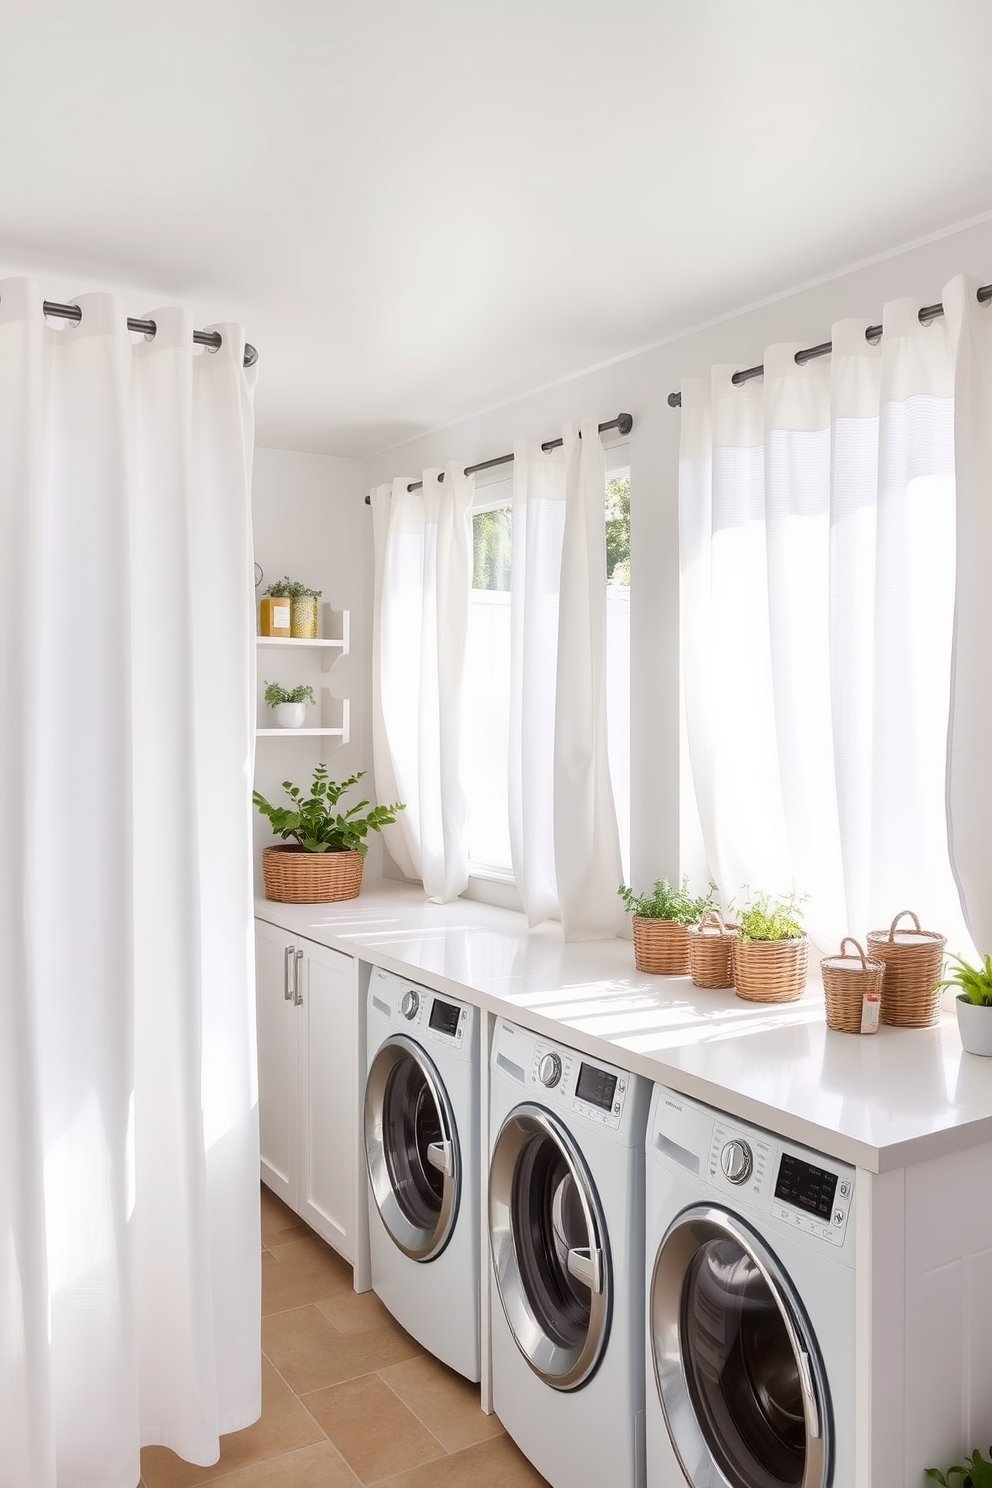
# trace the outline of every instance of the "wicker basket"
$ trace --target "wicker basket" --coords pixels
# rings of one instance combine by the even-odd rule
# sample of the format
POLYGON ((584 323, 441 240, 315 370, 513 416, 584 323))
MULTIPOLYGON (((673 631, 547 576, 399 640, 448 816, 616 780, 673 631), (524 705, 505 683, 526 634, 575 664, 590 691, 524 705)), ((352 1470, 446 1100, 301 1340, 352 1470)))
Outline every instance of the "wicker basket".
POLYGON ((729 988, 734 985, 733 968, 733 947, 736 937, 737 925, 727 925, 718 911, 709 910, 698 925, 688 927, 689 971, 693 984, 701 988, 714 989, 729 988))
POLYGON ((918 918, 912 911, 903 911, 895 917, 888 931, 869 932, 867 938, 869 954, 884 963, 885 971, 882 987, 881 1016, 884 1023, 902 1027, 929 1027, 939 1022, 942 997, 941 979, 945 937, 935 932, 921 930, 918 918), (907 915, 913 920, 913 929, 897 929, 898 921, 907 915))
POLYGON ((826 1021, 830 1029, 851 1033, 875 1033, 878 1027, 879 1005, 883 986, 884 962, 868 959, 858 941, 850 937, 842 939, 839 955, 821 960, 820 964, 825 997, 826 1021), (847 946, 853 947, 853 953, 844 953, 847 946))
POLYGON ((689 968, 689 947, 687 926, 675 921, 635 915, 633 919, 633 938, 635 965, 638 970, 652 974, 671 975, 686 975, 689 968))
POLYGON ((749 1001, 779 1003, 798 999, 806 985, 808 965, 808 936, 772 941, 734 939, 733 948, 734 983, 738 996, 749 1001))
POLYGON ((262 854, 263 877, 266 897, 274 901, 298 903, 315 903, 350 899, 358 896, 361 886, 364 855, 356 851, 313 853, 288 845, 277 845, 264 848, 262 854))

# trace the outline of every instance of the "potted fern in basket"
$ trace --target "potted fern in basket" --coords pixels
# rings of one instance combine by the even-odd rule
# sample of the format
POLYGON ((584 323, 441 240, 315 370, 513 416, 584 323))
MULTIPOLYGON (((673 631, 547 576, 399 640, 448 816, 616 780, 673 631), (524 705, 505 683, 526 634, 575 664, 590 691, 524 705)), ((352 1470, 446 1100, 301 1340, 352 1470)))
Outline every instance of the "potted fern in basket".
POLYGON ((734 982, 738 996, 746 1000, 765 1002, 793 1001, 801 995, 807 980, 809 942, 803 927, 802 897, 795 895, 777 896, 757 891, 743 908, 735 909, 737 936, 733 951, 734 982))
POLYGON ((665 878, 658 879, 649 893, 636 894, 627 885, 620 885, 618 891, 625 909, 632 915, 635 967, 650 974, 687 975, 689 968, 689 950, 688 927, 698 921, 713 904, 714 885, 705 896, 691 896, 688 886, 688 875, 684 875, 676 888, 665 878))
POLYGON ((371 806, 367 798, 344 810, 338 810, 340 798, 364 776, 362 771, 342 782, 330 780, 324 763, 315 767, 309 795, 288 780, 282 783, 291 803, 287 806, 273 806, 257 791, 253 791, 253 803, 268 819, 275 834, 285 839, 282 844, 263 848, 262 861, 266 898, 282 902, 325 902, 356 897, 360 891, 367 834, 392 823, 405 805, 371 806))

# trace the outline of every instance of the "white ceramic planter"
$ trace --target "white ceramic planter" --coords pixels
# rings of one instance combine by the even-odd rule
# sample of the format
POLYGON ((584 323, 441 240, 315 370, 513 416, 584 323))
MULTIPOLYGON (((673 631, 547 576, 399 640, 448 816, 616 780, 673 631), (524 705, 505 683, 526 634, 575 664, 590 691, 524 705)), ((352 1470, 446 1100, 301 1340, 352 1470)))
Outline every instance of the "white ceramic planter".
POLYGON ((285 702, 276 705, 274 711, 277 725, 282 728, 295 729, 302 727, 304 723, 306 712, 306 704, 302 702, 297 703, 285 702))
POLYGON ((992 1007, 975 1004, 960 994, 955 1001, 959 1031, 963 1047, 967 1052, 979 1055, 992 1056, 992 1007))

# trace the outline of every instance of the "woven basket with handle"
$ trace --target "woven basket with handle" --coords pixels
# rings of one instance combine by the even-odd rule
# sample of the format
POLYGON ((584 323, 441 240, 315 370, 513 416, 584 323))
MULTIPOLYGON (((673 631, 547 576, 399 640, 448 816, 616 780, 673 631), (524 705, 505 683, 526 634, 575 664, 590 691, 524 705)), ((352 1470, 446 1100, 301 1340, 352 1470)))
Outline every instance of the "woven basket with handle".
POLYGON ((729 988, 733 986, 733 947, 737 931, 736 925, 727 925, 718 910, 713 909, 705 914, 699 924, 688 928, 689 972, 694 986, 710 989, 729 988))
POLYGON ((264 848, 262 854, 263 881, 267 898, 278 902, 313 903, 351 899, 358 896, 361 886, 364 856, 356 851, 318 853, 308 852, 293 846, 281 844, 264 848))
POLYGON ((929 1027, 939 1022, 942 999, 941 979, 945 937, 936 932, 922 930, 916 914, 907 910, 897 914, 888 930, 869 932, 867 938, 869 955, 884 963, 885 971, 882 986, 881 1015, 883 1023, 901 1027, 929 1027), (913 928, 898 928, 898 922, 907 916, 913 921, 913 928))
POLYGON ((867 958, 859 942, 850 936, 842 940, 838 955, 821 960, 820 965, 825 997, 826 1019, 829 1029, 851 1033, 876 1032, 878 1027, 877 1002, 881 995, 885 967, 882 961, 867 958), (845 947, 853 947, 852 952, 846 952, 845 947))
POLYGON ((635 964, 637 969, 651 974, 672 975, 685 975, 689 968, 688 959, 689 955, 687 927, 679 922, 657 918, 635 915, 632 922, 635 964))
POLYGON ((734 983, 738 996, 749 1001, 778 1003, 797 999, 805 988, 808 968, 808 936, 770 941, 735 939, 733 948, 734 968, 734 983))

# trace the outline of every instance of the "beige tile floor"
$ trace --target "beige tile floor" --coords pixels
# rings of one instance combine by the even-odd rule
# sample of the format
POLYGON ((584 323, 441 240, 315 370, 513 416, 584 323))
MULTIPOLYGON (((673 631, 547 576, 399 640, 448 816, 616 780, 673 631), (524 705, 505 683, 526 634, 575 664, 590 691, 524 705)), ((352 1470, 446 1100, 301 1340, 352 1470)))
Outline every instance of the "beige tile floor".
POLYGON ((355 1294, 350 1267, 263 1186, 262 1191, 262 1417, 254 1426, 222 1438, 220 1462, 209 1468, 191 1466, 163 1447, 142 1451, 143 1488, 187 1488, 216 1483, 224 1488, 478 1488, 541 1488, 545 1481, 514 1446, 497 1419, 480 1411, 478 1389, 432 1358, 396 1324, 373 1293, 355 1294))

